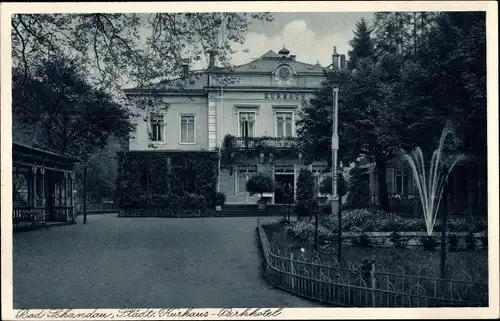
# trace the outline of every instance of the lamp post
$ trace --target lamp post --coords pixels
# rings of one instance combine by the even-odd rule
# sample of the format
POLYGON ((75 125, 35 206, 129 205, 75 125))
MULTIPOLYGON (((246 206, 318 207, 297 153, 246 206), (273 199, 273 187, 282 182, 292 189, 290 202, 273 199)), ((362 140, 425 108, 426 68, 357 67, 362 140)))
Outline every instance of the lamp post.
POLYGON ((341 222, 340 203, 340 199, 338 193, 338 170, 337 166, 338 160, 339 138, 338 133, 338 96, 339 88, 336 86, 334 86, 332 94, 333 94, 332 99, 333 110, 332 117, 332 140, 331 144, 332 152, 332 214, 335 213, 335 203, 338 202, 337 208, 338 224, 338 260, 340 263, 341 253, 341 239, 342 235, 341 230, 341 222))
POLYGON ((83 224, 86 224, 87 222, 87 164, 85 164, 84 171, 84 182, 83 201, 83 212, 84 210, 83 216, 84 214, 83 220, 83 224))
MULTIPOLYGON (((221 81, 219 76, 220 92, 220 97, 219 101, 220 103, 220 117, 217 136, 219 136, 219 140, 218 145, 219 145, 218 152, 218 171, 217 188, 217 192, 220 192, 221 169, 221 150, 223 142, 222 133, 223 116, 224 104, 224 88, 223 90, 224 85, 221 81)), ((225 47, 224 46, 225 28, 225 17, 224 13, 220 13, 222 14, 221 31, 221 48, 225 47)))

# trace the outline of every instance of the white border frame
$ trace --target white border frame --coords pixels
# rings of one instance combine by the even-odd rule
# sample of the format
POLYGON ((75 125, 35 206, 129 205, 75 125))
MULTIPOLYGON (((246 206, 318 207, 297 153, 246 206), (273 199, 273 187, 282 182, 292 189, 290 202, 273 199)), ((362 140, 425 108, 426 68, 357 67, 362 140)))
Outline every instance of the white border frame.
MULTIPOLYGON (((1 4, 1 26, 2 52, 0 65, 4 67, 4 71, 1 75, 1 87, 8 89, 2 91, 1 100, 1 179, 1 210, 5 213, 12 212, 12 156, 11 145, 12 141, 11 104, 11 76, 8 67, 11 63, 10 34, 10 14, 20 12, 28 13, 93 12, 105 13, 116 12, 169 12, 173 11, 182 12, 221 12, 221 4, 225 10, 239 12, 254 12, 257 6, 261 12, 281 12, 285 8, 290 12, 339 12, 376 11, 486 11, 487 19, 487 96, 487 111, 490 118, 487 123, 488 145, 488 172, 488 231, 490 248, 488 254, 489 286, 489 307, 481 308, 393 308, 389 309, 379 308, 285 308, 275 319, 333 319, 372 319, 376 318, 399 319, 445 319, 496 318, 500 317, 499 296, 499 271, 498 267, 499 257, 498 247, 499 229, 498 167, 499 163, 498 126, 498 3, 494 1, 405 1, 380 1, 324 2, 234 2, 230 3, 210 2, 199 3, 189 2, 167 3, 69 3, 5 3, 1 4)), ((18 310, 13 310, 12 299, 12 232, 12 215, 1 215, 2 229, 8 232, 1 238, 2 248, 2 319, 13 320, 18 310)), ((109 313, 114 317, 118 309, 103 308, 95 310, 101 313, 109 313)), ((216 314, 222 309, 194 309, 193 312, 207 312, 216 314)), ((89 312, 93 310, 75 309, 74 313, 89 312)), ((37 313, 42 310, 33 309, 29 312, 37 313)), ((231 310, 242 312, 244 308, 231 310)), ((262 319, 265 317, 253 317, 253 319, 262 319)), ((241 319, 252 319, 252 317, 244 317, 241 319)), ((215 316, 209 319, 223 318, 215 316)), ((156 321, 162 318, 154 317, 156 321)), ((114 320, 123 319, 118 317, 114 320)))

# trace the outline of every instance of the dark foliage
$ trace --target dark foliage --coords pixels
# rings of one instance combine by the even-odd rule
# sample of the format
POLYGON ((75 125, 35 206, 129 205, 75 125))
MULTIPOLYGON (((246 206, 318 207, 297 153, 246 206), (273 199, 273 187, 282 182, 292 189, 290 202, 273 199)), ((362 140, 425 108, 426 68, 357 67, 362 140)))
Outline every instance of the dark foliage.
POLYGON ((394 244, 395 248, 405 248, 407 245, 406 239, 403 238, 399 232, 395 231, 393 231, 390 239, 393 244, 394 244))
POLYGON ((297 180, 296 197, 296 205, 295 209, 298 217, 310 216, 312 213, 313 207, 316 200, 314 193, 314 177, 311 171, 304 168, 302 168, 299 173, 297 180))
POLYGON ((436 239, 432 236, 426 236, 422 238, 422 243, 424 247, 424 250, 429 251, 434 251, 437 245, 437 243, 436 239))
POLYGON ((371 241, 367 234, 363 233, 362 232, 359 236, 354 239, 352 244, 353 246, 362 247, 370 247, 371 245, 371 241))
POLYGON ((454 252, 457 251, 458 247, 459 240, 457 235, 453 234, 449 236, 448 241, 450 247, 450 251, 454 252))
POLYGON ((471 252, 475 251, 476 247, 476 243, 475 238, 472 231, 469 231, 465 238, 466 249, 470 252, 471 252))
POLYGON ((154 152, 146 153, 136 153, 131 152, 120 154, 119 160, 120 164, 120 170, 117 182, 117 192, 120 208, 163 208, 167 207, 178 208, 203 208, 213 205, 222 198, 216 194, 216 180, 217 174, 216 159, 205 153, 190 152, 188 157, 183 154, 158 153, 154 152))
POLYGON ((274 180, 270 176, 260 173, 257 174, 252 176, 247 182, 247 190, 250 194, 251 195, 260 194, 262 198, 264 192, 265 193, 270 193, 274 191, 274 180))

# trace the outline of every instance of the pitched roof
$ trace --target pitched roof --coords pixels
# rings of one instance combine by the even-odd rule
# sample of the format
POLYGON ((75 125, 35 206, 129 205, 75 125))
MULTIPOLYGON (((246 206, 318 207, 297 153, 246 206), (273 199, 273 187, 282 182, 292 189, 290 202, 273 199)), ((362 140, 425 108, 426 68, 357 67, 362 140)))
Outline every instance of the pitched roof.
POLYGON ((199 90, 206 86, 208 81, 208 76, 206 71, 199 71, 193 73, 188 81, 184 81, 183 79, 179 78, 168 80, 163 80, 157 83, 145 86, 141 86, 124 90, 127 91, 132 91, 138 89, 168 89, 174 92, 177 91, 186 91, 199 90))
POLYGON ((269 51, 260 57, 259 59, 266 58, 276 58, 280 56, 272 50, 269 50, 269 51))
MULTIPOLYGON (((292 67, 297 73, 308 73, 315 74, 322 73, 325 68, 317 64, 313 65, 295 60, 295 57, 287 56, 281 56, 272 50, 269 50, 260 57, 248 63, 236 66, 230 69, 229 73, 246 73, 250 74, 255 73, 270 73, 274 71, 278 65, 285 63, 292 67)), ((208 84, 208 70, 202 70, 200 71, 196 71, 189 81, 185 83, 183 79, 179 78, 170 80, 164 80, 152 85, 127 89, 124 91, 131 91, 139 89, 168 89, 172 91, 180 90, 201 90, 208 84)), ((228 72, 226 68, 224 72, 228 72)), ((220 70, 224 70, 222 67, 220 70)))

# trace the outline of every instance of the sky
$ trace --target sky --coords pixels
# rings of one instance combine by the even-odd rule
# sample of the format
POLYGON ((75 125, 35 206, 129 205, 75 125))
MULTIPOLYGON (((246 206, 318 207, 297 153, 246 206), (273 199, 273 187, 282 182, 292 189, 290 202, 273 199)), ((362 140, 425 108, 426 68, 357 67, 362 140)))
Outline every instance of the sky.
POLYGON ((295 54, 298 61, 314 64, 318 61, 323 67, 331 64, 331 56, 333 52, 333 46, 336 46, 338 54, 346 54, 350 47, 348 43, 354 36, 353 31, 358 20, 363 17, 370 22, 374 12, 340 12, 318 13, 300 13, 296 12, 290 13, 273 13, 274 21, 270 22, 257 21, 250 24, 246 36, 246 41, 244 45, 235 45, 234 49, 239 51, 233 55, 233 64, 237 65, 246 63, 259 57, 269 50, 279 51, 284 46, 290 50, 290 54, 295 54))

